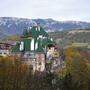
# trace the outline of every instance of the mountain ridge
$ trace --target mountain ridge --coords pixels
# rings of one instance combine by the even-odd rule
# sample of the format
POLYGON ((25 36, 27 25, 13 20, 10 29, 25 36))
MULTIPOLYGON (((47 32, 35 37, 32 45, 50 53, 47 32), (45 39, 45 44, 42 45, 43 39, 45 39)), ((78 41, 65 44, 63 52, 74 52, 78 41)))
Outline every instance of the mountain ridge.
POLYGON ((36 24, 37 23, 43 27, 44 27, 44 28, 47 32, 62 31, 72 30, 79 29, 90 29, 90 22, 75 21, 57 21, 50 18, 48 19, 32 19, 24 18, 10 17, 0 17, 0 32, 1 30, 4 35, 18 35, 19 33, 19 35, 23 33, 24 29, 26 29, 36 24))

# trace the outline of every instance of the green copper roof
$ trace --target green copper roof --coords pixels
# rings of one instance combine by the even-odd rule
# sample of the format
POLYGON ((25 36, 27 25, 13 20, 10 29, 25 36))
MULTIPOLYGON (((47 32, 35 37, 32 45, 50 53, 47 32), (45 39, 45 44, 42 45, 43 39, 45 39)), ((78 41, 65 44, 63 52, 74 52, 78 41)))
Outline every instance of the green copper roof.
POLYGON ((39 35, 44 35, 42 36, 48 37, 47 31, 46 33, 42 27, 40 27, 39 35))
POLYGON ((41 47, 42 48, 38 47, 36 51, 37 52, 44 52, 43 48, 41 47))
POLYGON ((25 38, 29 37, 29 32, 26 28, 23 33, 23 37, 25 38))
POLYGON ((21 45, 18 43, 13 47, 12 48, 12 52, 20 52, 19 46, 21 45))
POLYGON ((31 31, 30 29, 30 34, 31 34, 33 38, 37 38, 38 36, 38 30, 37 32, 36 27, 32 27, 31 31))
POLYGON ((38 44, 38 49, 37 47, 36 52, 44 52, 42 45, 41 39, 39 39, 37 40, 38 44))
MULTIPOLYGON (((23 39, 24 45, 24 51, 31 51, 31 41, 32 39, 25 38, 23 39)), ((35 49, 35 44, 37 41, 36 37, 34 40, 34 47, 35 49)))
POLYGON ((24 51, 30 51, 30 44, 31 40, 29 39, 25 39, 27 38, 23 39, 24 45, 24 51))
POLYGON ((48 46, 50 44, 54 44, 54 41, 52 41, 48 38, 44 38, 46 39, 43 39, 42 44, 43 47, 48 46))
POLYGON ((36 38, 40 35, 44 36, 42 37, 47 37, 48 36, 47 32, 45 32, 43 28, 38 26, 35 26, 33 27, 29 30, 25 30, 23 34, 25 38, 30 37, 30 36, 34 38, 36 38))
MULTIPOLYGON (((54 42, 48 38, 48 33, 44 31, 45 30, 41 27, 39 26, 35 26, 33 27, 29 30, 25 30, 23 34, 22 42, 24 42, 24 51, 27 51, 25 52, 30 51, 31 51, 31 40, 34 39, 34 50, 36 47, 35 46, 37 41, 38 44, 38 48, 34 51, 37 52, 44 52, 44 50, 42 49, 46 48, 44 47, 50 45, 48 44, 53 44, 54 42), (42 35, 42 37, 38 37, 41 35, 42 35)), ((16 46, 15 45, 12 49, 13 52, 20 52, 19 47, 20 49, 20 45, 21 44, 17 43, 16 46)))

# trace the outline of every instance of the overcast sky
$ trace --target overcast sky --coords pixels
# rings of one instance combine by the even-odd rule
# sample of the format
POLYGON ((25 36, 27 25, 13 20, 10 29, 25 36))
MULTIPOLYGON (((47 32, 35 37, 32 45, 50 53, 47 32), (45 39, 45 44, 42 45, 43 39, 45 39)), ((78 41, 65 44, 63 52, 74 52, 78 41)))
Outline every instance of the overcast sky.
POLYGON ((13 17, 30 18, 30 19, 33 18, 52 18, 56 20, 69 20, 84 21, 89 21, 90 23, 90 0, 0 0, 0 17, 5 16, 13 17))

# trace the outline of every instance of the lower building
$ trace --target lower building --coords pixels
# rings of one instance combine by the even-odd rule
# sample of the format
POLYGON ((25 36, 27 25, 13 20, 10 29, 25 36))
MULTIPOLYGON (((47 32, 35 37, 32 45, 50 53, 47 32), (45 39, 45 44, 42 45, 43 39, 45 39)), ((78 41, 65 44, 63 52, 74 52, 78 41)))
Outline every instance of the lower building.
POLYGON ((0 56, 1 56, 5 57, 10 55, 10 51, 9 50, 1 49, 0 50, 0 56))
POLYGON ((0 43, 0 56, 5 56, 3 57, 8 56, 11 54, 10 48, 11 50, 12 45, 8 43, 0 43))

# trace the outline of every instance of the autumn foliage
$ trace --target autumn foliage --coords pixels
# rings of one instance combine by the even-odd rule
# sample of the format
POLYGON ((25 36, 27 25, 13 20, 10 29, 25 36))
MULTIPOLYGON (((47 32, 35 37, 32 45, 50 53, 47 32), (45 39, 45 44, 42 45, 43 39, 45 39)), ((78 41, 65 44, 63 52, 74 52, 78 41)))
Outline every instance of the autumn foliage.
POLYGON ((0 57, 0 90, 90 90, 90 56, 88 51, 86 50, 79 49, 74 47, 71 47, 64 50, 63 49, 63 53, 65 56, 64 65, 65 63, 64 67, 60 67, 57 71, 58 71, 57 73, 53 73, 49 72, 49 73, 45 72, 41 72, 35 71, 37 72, 33 73, 31 66, 29 66, 21 62, 21 58, 17 57, 10 56, 6 57, 0 57))

